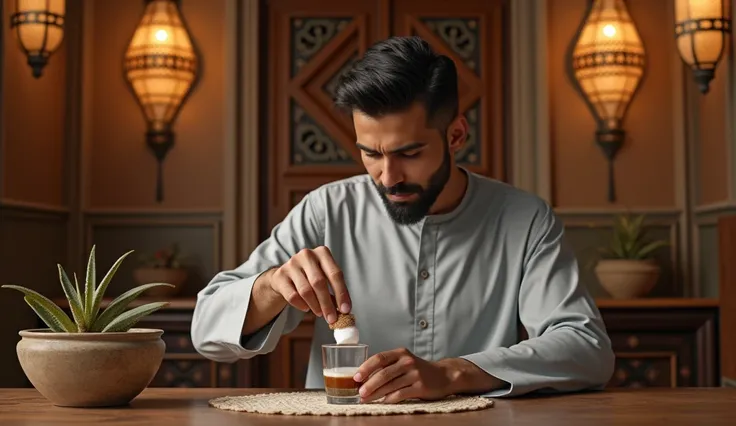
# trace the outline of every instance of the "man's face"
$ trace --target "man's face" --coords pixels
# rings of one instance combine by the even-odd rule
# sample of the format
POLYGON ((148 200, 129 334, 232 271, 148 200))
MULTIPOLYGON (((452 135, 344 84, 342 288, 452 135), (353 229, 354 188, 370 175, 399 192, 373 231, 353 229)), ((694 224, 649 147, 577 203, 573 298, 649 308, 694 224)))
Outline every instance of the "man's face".
POLYGON ((406 111, 377 118, 373 118, 358 112, 353 114, 358 146, 361 150, 363 163, 372 178, 390 216, 397 224, 414 224, 427 215, 448 181, 452 166, 452 153, 441 133, 435 128, 431 128, 427 122, 424 109, 420 104, 416 104, 406 111))

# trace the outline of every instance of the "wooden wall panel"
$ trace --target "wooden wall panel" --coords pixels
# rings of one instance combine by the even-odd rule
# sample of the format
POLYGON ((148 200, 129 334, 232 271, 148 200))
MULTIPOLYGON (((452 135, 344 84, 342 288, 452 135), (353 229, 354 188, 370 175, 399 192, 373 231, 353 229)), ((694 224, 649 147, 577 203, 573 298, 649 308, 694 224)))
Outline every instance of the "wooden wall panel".
MULTIPOLYGON (((69 216, 66 179, 69 166, 65 162, 66 152, 69 148, 66 130, 68 123, 68 102, 74 94, 67 83, 70 79, 69 67, 76 58, 68 41, 64 40, 57 51, 51 57, 40 78, 34 78, 26 57, 10 27, 10 16, 16 9, 14 0, 0 0, 0 284, 13 284, 25 286, 52 297, 63 293, 58 278, 57 263, 67 265, 66 246, 68 239, 67 227, 69 216)), ((29 385, 17 359, 16 345, 20 338, 18 330, 37 327, 37 316, 23 300, 23 295, 11 289, 0 289, 0 363, 3 367, 0 373, 0 387, 25 386, 29 385)), ((79 2, 70 0, 67 3, 67 25, 74 27, 79 11, 79 2)))
POLYGON ((0 82, 0 93, 8 105, 1 111, 3 115, 0 128, 3 154, 0 169, 2 186, 0 192, 4 198, 53 206, 65 206, 65 174, 64 165, 66 116, 65 109, 67 98, 66 85, 67 43, 63 41, 59 48, 51 57, 40 78, 34 78, 26 56, 20 47, 15 33, 9 28, 10 16, 15 10, 15 0, 2 0, 3 8, 0 41, 3 45, 3 78, 0 82))
POLYGON ((132 273, 133 269, 140 265, 139 256, 143 254, 151 255, 157 250, 169 247, 175 243, 179 244, 189 276, 181 292, 177 297, 193 297, 221 268, 221 223, 219 215, 203 213, 186 215, 138 214, 128 214, 90 215, 87 219, 86 254, 92 244, 96 244, 97 271, 107 271, 120 255, 130 250, 135 250, 122 264, 108 290, 109 296, 119 295, 136 285, 132 273))
MULTIPOLYGON (((696 178, 698 182, 695 205, 707 205, 722 202, 729 199, 729 174, 728 170, 730 166, 727 133, 728 127, 726 111, 728 97, 726 89, 728 77, 726 64, 721 64, 710 84, 710 92, 706 95, 699 94, 692 100, 697 103, 698 113, 696 126, 698 134, 696 149, 698 153, 696 161, 696 178)), ((691 79, 689 71, 687 75, 691 79)))
MULTIPOLYGON (((11 284, 24 286, 35 290, 48 297, 61 296, 63 292, 58 277, 57 263, 66 266, 67 213, 62 210, 51 210, 43 211, 22 206, 5 205, 0 205, 0 284, 11 284)), ((3 366, 0 375, 0 387, 21 387, 29 385, 18 361, 15 348, 19 339, 18 330, 38 327, 38 318, 31 308, 24 302, 22 293, 9 289, 0 289, 0 310, 2 317, 0 324, 0 362, 3 366)))
POLYGON ((720 285, 719 291, 720 305, 720 342, 721 376, 724 382, 736 387, 736 264, 734 260, 736 256, 736 215, 727 215, 718 220, 719 255, 720 285))

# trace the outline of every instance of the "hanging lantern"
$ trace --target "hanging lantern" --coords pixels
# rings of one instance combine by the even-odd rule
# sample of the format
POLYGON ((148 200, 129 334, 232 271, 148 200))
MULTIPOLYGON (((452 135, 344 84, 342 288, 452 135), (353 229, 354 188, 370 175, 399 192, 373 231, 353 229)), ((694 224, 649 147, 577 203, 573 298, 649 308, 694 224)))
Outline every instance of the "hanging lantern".
POLYGON ((727 38, 731 31, 730 8, 730 0, 675 0, 675 36, 679 53, 682 59, 692 70, 694 79, 697 83, 701 93, 707 93, 709 89, 709 83, 714 77, 715 70, 724 53, 727 38))
POLYGON ((609 183, 608 188, 608 200, 612 202, 616 200, 614 180, 613 161, 624 140, 625 133, 622 127, 623 118, 643 76, 645 60, 644 46, 623 0, 594 0, 590 5, 585 20, 576 40, 572 55, 572 68, 575 80, 597 122, 596 140, 608 160, 609 183))
POLYGON ((48 62, 49 58, 59 47, 64 37, 65 7, 65 0, 15 0, 15 11, 11 16, 10 28, 15 32, 20 47, 26 55, 28 64, 32 70, 32 75, 36 78, 41 77, 44 68, 48 62))
POLYGON ((147 122, 147 143, 153 152, 157 161, 157 175, 156 198, 159 202, 163 200, 162 162, 174 143, 172 127, 184 101, 191 91, 198 74, 198 59, 188 32, 181 15, 176 0, 146 0, 145 10, 126 52, 124 64, 126 78, 142 110, 147 122))

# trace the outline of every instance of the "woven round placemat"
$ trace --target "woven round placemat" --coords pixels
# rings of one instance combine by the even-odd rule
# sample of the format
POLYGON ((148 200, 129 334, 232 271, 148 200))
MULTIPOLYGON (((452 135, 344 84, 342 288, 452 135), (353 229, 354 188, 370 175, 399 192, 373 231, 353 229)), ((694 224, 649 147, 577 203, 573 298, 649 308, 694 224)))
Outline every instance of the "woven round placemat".
POLYGON ((350 405, 334 405, 326 403, 326 397, 324 391, 303 391, 301 392, 285 392, 267 393, 244 396, 228 396, 216 398, 209 401, 210 405, 219 409, 264 414, 334 416, 346 416, 449 413, 484 409, 493 406, 493 401, 487 398, 479 397, 451 397, 438 401, 424 401, 414 400, 406 401, 396 404, 383 404, 378 402, 350 405))

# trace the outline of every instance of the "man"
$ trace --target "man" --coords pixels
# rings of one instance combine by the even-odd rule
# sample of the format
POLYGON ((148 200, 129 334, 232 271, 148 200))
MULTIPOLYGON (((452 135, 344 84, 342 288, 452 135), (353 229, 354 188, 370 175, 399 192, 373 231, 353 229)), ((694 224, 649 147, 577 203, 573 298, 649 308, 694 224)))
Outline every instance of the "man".
POLYGON ((317 316, 306 382, 308 388, 323 388, 321 344, 335 342, 329 326, 339 312, 354 314, 362 343, 368 343, 372 355, 356 374, 364 402, 384 397, 386 402, 398 402, 408 398, 437 399, 453 394, 477 394, 487 396, 514 396, 536 391, 573 391, 603 387, 612 374, 614 355, 598 310, 579 280, 575 256, 563 242, 563 226, 550 207, 539 198, 498 181, 474 174, 455 165, 455 155, 463 146, 468 133, 467 121, 458 112, 457 74, 451 59, 434 53, 423 39, 395 37, 377 44, 342 79, 336 93, 336 105, 351 114, 366 174, 327 184, 309 193, 236 270, 221 272, 199 293, 192 326, 192 338, 197 351, 214 361, 229 362, 271 352, 282 334, 293 331, 308 310, 317 316), (517 317, 524 324, 530 338, 518 343, 517 317))

